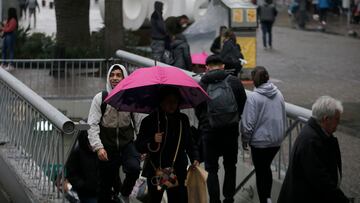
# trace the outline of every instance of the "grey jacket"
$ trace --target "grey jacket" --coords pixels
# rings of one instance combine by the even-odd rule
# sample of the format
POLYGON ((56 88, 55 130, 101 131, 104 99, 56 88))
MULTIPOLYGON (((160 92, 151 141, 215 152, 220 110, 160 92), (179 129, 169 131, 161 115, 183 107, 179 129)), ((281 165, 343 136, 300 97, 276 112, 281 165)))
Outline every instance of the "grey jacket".
POLYGON ((258 7, 258 11, 260 20, 260 22, 274 22, 277 15, 277 10, 274 4, 272 4, 264 3, 264 4, 258 7))
POLYGON ((283 96, 276 86, 269 82, 263 84, 259 87, 249 94, 243 111, 241 123, 242 141, 248 143, 252 146, 258 148, 264 148, 280 146, 284 138, 285 129, 286 125, 286 119, 285 104, 283 96))
MULTIPOLYGON (((90 109, 88 119, 88 124, 90 125, 90 129, 88 131, 88 136, 91 147, 95 151, 101 148, 104 148, 104 144, 100 138, 100 126, 107 128, 125 128, 131 125, 131 121, 130 112, 120 112, 111 106, 107 105, 102 119, 100 122, 101 115, 102 92, 98 92, 93 99, 90 109)), ((107 80, 106 89, 109 94, 112 88, 109 80, 109 76, 114 66, 114 65, 110 67, 107 76, 107 80)), ((120 65, 121 69, 125 77, 129 76, 124 66, 120 65)), ((128 141, 128 138, 125 138, 119 141, 128 141)), ((113 135, 107 135, 110 136, 115 136, 113 135)))

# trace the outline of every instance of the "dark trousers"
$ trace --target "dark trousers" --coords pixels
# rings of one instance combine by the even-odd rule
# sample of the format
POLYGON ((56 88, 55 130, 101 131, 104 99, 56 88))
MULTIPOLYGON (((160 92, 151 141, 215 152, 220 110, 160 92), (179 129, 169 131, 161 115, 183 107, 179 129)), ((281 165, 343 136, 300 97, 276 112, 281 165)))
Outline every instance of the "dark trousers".
POLYGON ((268 44, 271 48, 272 44, 272 30, 273 22, 268 21, 265 21, 261 22, 262 35, 263 41, 263 46, 266 47, 267 47, 267 37, 265 36, 268 36, 268 44))
POLYGON ((100 181, 99 203, 105 203, 112 202, 113 197, 117 197, 120 191, 123 196, 129 196, 131 193, 134 185, 139 176, 140 172, 140 154, 136 150, 134 144, 131 142, 124 147, 121 152, 117 151, 113 151, 107 150, 108 161, 99 161, 100 181), (125 179, 120 187, 119 169, 122 164, 123 170, 126 175, 125 179))
POLYGON ((272 197, 271 196, 272 180, 273 182, 272 176, 272 172, 270 167, 271 163, 280 147, 263 148, 259 148, 251 147, 252 158, 255 169, 256 177, 256 184, 260 201, 260 203, 266 203, 268 198, 272 197))
POLYGON ((319 18, 320 22, 325 21, 326 23, 327 19, 327 10, 329 9, 325 8, 320 8, 319 11, 319 18))
POLYGON ((235 189, 236 185, 236 169, 238 149, 238 139, 239 133, 237 125, 226 128, 217 129, 207 133, 203 133, 203 152, 204 156, 205 168, 208 173, 207 186, 210 199, 210 203, 220 203, 220 189, 218 175, 219 164, 218 163, 219 157, 222 156, 223 158, 223 164, 225 172, 223 187, 223 194, 225 198, 224 202, 234 202, 235 189))
MULTIPOLYGON (((178 176, 179 185, 176 187, 170 188, 166 190, 168 199, 168 203, 187 203, 188 201, 187 193, 187 189, 184 184, 185 178, 186 177, 180 177, 178 176)), ((151 181, 151 178, 148 178, 147 180, 149 196, 149 201, 146 202, 151 203, 160 203, 162 199, 164 191, 165 190, 157 190, 157 186, 153 185, 151 181)))
POLYGON ((157 40, 153 39, 150 46, 151 47, 153 59, 157 61, 162 61, 165 50, 165 40, 157 40))

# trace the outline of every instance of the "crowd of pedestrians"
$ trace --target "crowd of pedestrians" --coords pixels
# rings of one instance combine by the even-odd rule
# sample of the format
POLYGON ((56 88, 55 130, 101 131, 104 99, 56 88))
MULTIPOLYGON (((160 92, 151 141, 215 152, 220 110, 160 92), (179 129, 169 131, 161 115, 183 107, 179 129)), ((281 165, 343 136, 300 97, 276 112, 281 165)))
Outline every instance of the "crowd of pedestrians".
MULTIPOLYGON (((139 132, 135 129, 137 125, 133 113, 120 111, 104 102, 107 96, 128 74, 126 67, 119 64, 112 65, 108 70, 106 89, 94 96, 89 113, 88 122, 90 129, 85 133, 79 135, 78 142, 67 163, 67 175, 64 189, 77 191, 80 202, 131 202, 131 194, 137 180, 141 176, 146 177, 147 195, 146 202, 161 203, 165 191, 169 203, 188 203, 188 194, 186 184, 187 171, 199 166, 203 162, 208 175, 206 180, 210 203, 235 203, 236 180, 239 143, 239 136, 244 150, 250 150, 255 170, 257 191, 260 203, 271 203, 276 197, 271 197, 272 184, 273 180, 270 166, 285 137, 286 125, 285 101, 281 92, 270 80, 269 72, 262 66, 256 66, 250 75, 255 90, 247 95, 238 75, 242 67, 238 63, 243 56, 233 30, 221 26, 219 36, 215 39, 211 49, 215 54, 207 57, 205 64, 206 70, 199 83, 210 98, 194 107, 196 117, 199 122, 197 127, 191 126, 187 115, 180 112, 180 103, 186 99, 177 86, 165 85, 159 88, 158 99, 154 101, 156 108, 141 121, 139 132), (220 183, 218 174, 220 157, 222 157, 225 174, 221 196, 220 192, 220 183), (122 181, 119 174, 120 166, 126 177, 122 181), (235 69, 234 74, 230 73, 225 69, 235 69), (141 168, 141 162, 144 158, 144 164, 141 168)), ((290 164, 278 199, 278 203, 293 202, 329 202, 346 203, 351 201, 340 189, 342 172, 339 145, 333 134, 336 130, 343 108, 340 101, 325 95, 319 98, 312 107, 312 116, 302 130, 295 143, 292 151, 290 164)), ((164 21, 162 16, 163 2, 156 1, 154 5, 155 10, 151 17, 152 37, 151 47, 154 60, 168 62, 181 69, 191 70, 190 49, 185 37, 182 33, 190 21, 186 16, 171 17, 164 21)), ((264 47, 271 46, 271 27, 276 15, 276 10, 269 0, 263 6, 259 7, 260 19, 263 29, 264 47)))
MULTIPOLYGON (((177 86, 164 86, 159 89, 158 107, 142 120, 139 131, 134 130, 136 125, 133 113, 120 111, 103 102, 109 92, 127 76, 126 68, 118 63, 109 68, 106 90, 95 95, 89 113, 88 122, 90 129, 86 132, 81 133, 66 165, 66 180, 63 185, 65 191, 77 192, 76 200, 84 203, 103 202, 132 202, 130 195, 140 175, 147 179, 147 197, 145 202, 160 203, 166 190, 168 203, 186 203, 188 199, 185 182, 190 159, 192 167, 197 167, 203 161, 208 174, 207 185, 210 203, 234 202, 239 144, 238 140, 240 135, 243 148, 251 151, 256 177, 256 185, 260 203, 271 203, 275 197, 271 197, 272 180, 271 163, 285 136, 286 125, 285 104, 281 91, 270 80, 269 74, 265 67, 259 66, 254 69, 251 74, 255 89, 247 97, 244 87, 238 78, 226 72, 224 63, 219 55, 210 55, 206 61, 206 71, 199 84, 207 93, 210 98, 195 107, 195 114, 199 122, 197 130, 199 138, 195 139, 187 115, 180 112, 180 103, 184 99, 177 86), (218 174, 220 157, 222 157, 225 173, 222 190, 224 199, 221 201, 220 186, 218 174), (121 181, 119 173, 121 165, 126 177, 121 181), (146 156, 144 166, 140 168, 141 158, 146 156)), ((312 115, 295 142, 291 155, 291 161, 277 202, 330 202, 345 203, 351 200, 340 190, 342 172, 339 145, 333 134, 336 130, 343 108, 341 102, 328 96, 322 96, 312 106, 312 115)))
POLYGON ((291 19, 291 23, 294 28, 306 29, 312 18, 317 24, 319 30, 326 30, 328 27, 328 23, 330 19, 328 17, 329 15, 338 16, 338 17, 342 15, 346 16, 348 15, 347 19, 348 23, 353 24, 358 24, 360 17, 360 0, 354 0, 345 1, 335 0, 291 0, 289 6, 288 12, 291 19))
POLYGON ((36 28, 36 10, 37 8, 39 13, 40 12, 40 8, 39 4, 37 0, 18 0, 19 7, 20 11, 20 19, 25 19, 27 18, 27 14, 28 12, 29 24, 29 28, 30 26, 30 20, 33 19, 33 27, 36 28))

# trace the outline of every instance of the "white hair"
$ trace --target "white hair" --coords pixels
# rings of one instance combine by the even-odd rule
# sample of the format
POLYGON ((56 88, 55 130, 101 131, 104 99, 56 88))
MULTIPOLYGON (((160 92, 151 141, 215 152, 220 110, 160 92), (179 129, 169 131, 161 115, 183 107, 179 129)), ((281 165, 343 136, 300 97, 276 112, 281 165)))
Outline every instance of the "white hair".
POLYGON ((312 117, 319 121, 323 118, 326 117, 331 117, 335 116, 336 112, 342 113, 343 111, 343 107, 341 102, 329 96, 322 96, 318 98, 312 106, 312 117))

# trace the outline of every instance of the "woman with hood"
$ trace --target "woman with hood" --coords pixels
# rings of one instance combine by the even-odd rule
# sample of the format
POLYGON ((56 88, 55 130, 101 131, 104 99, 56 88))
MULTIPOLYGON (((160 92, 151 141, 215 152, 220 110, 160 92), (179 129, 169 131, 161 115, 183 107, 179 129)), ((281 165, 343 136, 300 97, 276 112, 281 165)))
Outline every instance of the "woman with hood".
POLYGON ((245 104, 241 122, 242 142, 244 150, 248 150, 248 146, 250 144, 253 163, 255 168, 256 178, 256 182, 260 203, 271 203, 272 174, 270 166, 272 161, 279 149, 285 134, 286 119, 285 104, 283 95, 273 83, 269 82, 269 75, 266 69, 261 66, 257 66, 251 73, 252 79, 256 88, 249 94, 245 104))
POLYGON ((148 157, 144 165, 143 172, 143 176, 147 177, 148 190, 151 203, 160 203, 164 192, 166 189, 169 203, 185 203, 188 201, 187 196, 187 190, 185 186, 185 181, 187 173, 188 159, 187 154, 195 167, 198 163, 199 155, 197 147, 194 143, 190 134, 190 126, 188 117, 179 111, 179 105, 182 99, 179 90, 175 87, 165 86, 160 89, 159 103, 160 102, 159 108, 143 119, 136 142, 136 146, 140 153, 147 153, 148 157))
MULTIPOLYGON (((120 112, 111 106, 105 104, 106 106, 103 113, 102 110, 104 105, 103 102, 105 96, 103 91, 94 96, 89 112, 88 123, 91 127, 88 131, 88 137, 92 150, 96 152, 99 160, 100 185, 99 192, 99 202, 104 202, 106 203, 114 201, 117 197, 119 192, 121 193, 120 197, 126 202, 128 202, 128 198, 140 173, 140 154, 137 152, 133 143, 134 135, 134 123, 132 123, 130 112, 120 112), (126 175, 121 188, 120 187, 119 169, 121 164, 126 175)), ((110 67, 107 77, 106 95, 123 79, 128 76, 127 70, 121 64, 115 64, 110 67)))

